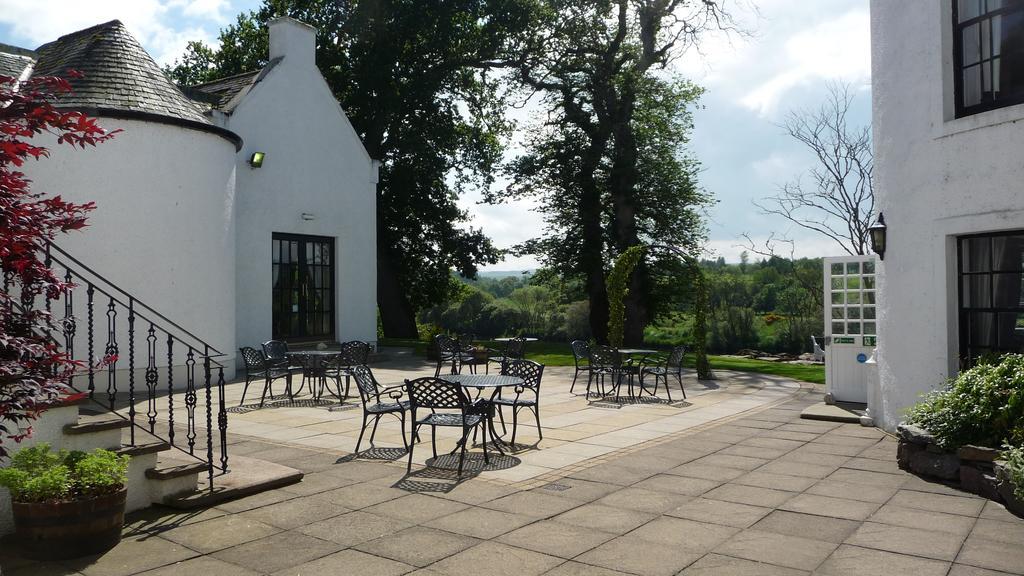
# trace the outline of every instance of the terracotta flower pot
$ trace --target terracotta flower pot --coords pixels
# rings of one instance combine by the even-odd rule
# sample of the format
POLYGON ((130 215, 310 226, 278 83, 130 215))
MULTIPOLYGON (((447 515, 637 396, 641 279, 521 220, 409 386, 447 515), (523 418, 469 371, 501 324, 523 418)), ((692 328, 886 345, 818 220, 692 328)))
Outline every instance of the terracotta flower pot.
POLYGON ((16 535, 23 547, 24 553, 29 558, 48 560, 66 559, 101 553, 117 545, 121 539, 126 499, 126 488, 115 493, 84 500, 52 503, 12 503, 16 535))

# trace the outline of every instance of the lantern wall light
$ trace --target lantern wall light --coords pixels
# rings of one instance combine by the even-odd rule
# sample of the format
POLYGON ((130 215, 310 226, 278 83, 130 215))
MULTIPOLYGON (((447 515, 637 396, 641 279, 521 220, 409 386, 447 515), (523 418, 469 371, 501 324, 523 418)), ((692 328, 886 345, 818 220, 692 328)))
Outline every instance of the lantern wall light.
POLYGON ((879 213, 878 219, 876 223, 868 228, 868 234, 872 251, 878 255, 880 260, 884 260, 884 254, 886 250, 887 232, 887 228, 883 214, 879 213))
POLYGON ((265 153, 261 152, 254 152, 249 159, 248 162, 251 168, 261 168, 265 157, 265 153))

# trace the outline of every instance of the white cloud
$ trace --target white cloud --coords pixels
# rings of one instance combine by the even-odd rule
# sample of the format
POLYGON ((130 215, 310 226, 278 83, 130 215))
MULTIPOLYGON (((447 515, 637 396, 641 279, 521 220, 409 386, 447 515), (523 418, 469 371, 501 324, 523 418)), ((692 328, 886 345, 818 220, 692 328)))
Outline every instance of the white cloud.
POLYGON ((220 22, 226 21, 224 13, 229 7, 227 0, 170 0, 169 5, 182 8, 182 12, 186 15, 191 17, 208 19, 220 22))
POLYGON ((120 19, 158 63, 165 64, 171 62, 182 53, 188 40, 211 41, 224 18, 222 10, 228 7, 226 0, 48 0, 44 1, 0 0, 0 23, 9 26, 13 37, 4 41, 32 48, 78 30, 115 19, 120 19), (183 22, 184 16, 192 19, 191 25, 183 22))
POLYGON ((744 105, 765 115, 774 110, 789 91, 802 85, 835 79, 858 83, 870 78, 870 42, 868 13, 863 10, 854 10, 832 20, 827 20, 793 36, 786 41, 781 54, 776 54, 773 63, 784 70, 756 87, 742 100, 744 105))

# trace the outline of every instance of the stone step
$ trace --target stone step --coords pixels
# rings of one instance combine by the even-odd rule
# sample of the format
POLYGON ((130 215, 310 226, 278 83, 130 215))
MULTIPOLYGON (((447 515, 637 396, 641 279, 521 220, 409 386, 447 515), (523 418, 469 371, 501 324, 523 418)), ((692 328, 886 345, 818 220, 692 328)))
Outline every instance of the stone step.
POLYGON ((64 433, 70 435, 77 435, 94 433, 112 430, 118 430, 127 428, 132 424, 127 420, 116 416, 100 415, 81 415, 77 423, 65 425, 63 429, 64 433))
POLYGON ((151 442, 137 442, 134 446, 126 445, 115 451, 118 455, 138 456, 147 454, 163 452, 171 449, 171 447, 167 442, 159 441, 151 442))
POLYGON ((167 480, 206 473, 208 469, 208 464, 204 462, 198 462, 181 464, 176 462, 172 464, 160 464, 155 468, 150 469, 145 472, 146 477, 153 480, 167 480))
POLYGON ((196 490, 164 498, 163 504, 180 509, 191 509, 207 507, 226 501, 278 488, 299 482, 303 477, 303 473, 296 469, 266 461, 242 456, 232 456, 229 461, 229 473, 214 475, 214 486, 211 491, 206 476, 200 476, 200 484, 196 490))
POLYGON ((809 406, 801 412, 801 419, 815 420, 848 423, 861 423, 861 416, 865 414, 866 406, 862 404, 841 403, 831 404, 820 403, 809 406))

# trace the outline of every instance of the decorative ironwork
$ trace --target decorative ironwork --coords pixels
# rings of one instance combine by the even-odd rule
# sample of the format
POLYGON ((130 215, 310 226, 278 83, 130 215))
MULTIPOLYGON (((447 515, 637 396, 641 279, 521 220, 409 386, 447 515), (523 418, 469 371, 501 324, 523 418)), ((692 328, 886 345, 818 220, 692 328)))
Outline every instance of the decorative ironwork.
POLYGON ((88 356, 88 390, 90 399, 94 399, 95 385, 95 363, 96 365, 94 346, 94 300, 95 288, 93 284, 89 282, 87 290, 87 334, 88 356))
MULTIPOLYGON (((207 463, 211 490, 213 486, 214 468, 227 472, 228 453, 224 366, 216 360, 222 354, 199 338, 116 286, 55 245, 46 248, 48 263, 52 247, 52 265, 64 270, 63 281, 73 288, 65 293, 63 320, 50 322, 51 340, 73 358, 76 338, 85 339, 78 346, 88 349, 88 390, 90 398, 95 398, 95 376, 99 368, 107 369, 107 395, 100 402, 114 414, 130 421, 130 444, 136 444, 135 426, 143 426, 153 436, 166 425, 166 441, 175 448, 207 463), (206 452, 202 455, 202 446, 196 451, 197 432, 196 413, 198 402, 196 375, 196 363, 201 353, 206 400, 206 452), (156 426, 160 413, 158 396, 162 387, 163 371, 159 365, 157 350, 162 334, 166 334, 166 376, 167 410, 166 421, 156 426), (142 369, 146 388, 146 423, 135 421, 142 407, 136 407, 136 369, 142 369), (174 383, 176 370, 180 381, 182 368, 185 374, 184 404, 186 419, 182 422, 180 413, 175 416, 174 383), (118 391, 118 362, 121 372, 128 371, 127 397, 128 409, 123 413, 117 411, 118 391), (146 322, 144 341, 147 361, 136 366, 136 322, 146 322), (107 332, 106 342, 97 342, 97 323, 105 321, 97 316, 97 298, 107 298, 104 313, 107 332), (76 319, 74 292, 80 289, 85 292, 86 313, 76 319), (219 433, 220 455, 216 462, 214 440, 214 385, 218 403, 216 419, 219 433), (175 345, 187 347, 183 365, 175 366, 175 345), (180 443, 181 428, 185 428, 187 448, 180 443), (118 326, 118 314, 125 314, 127 325, 118 326), (81 322, 86 322, 85 334, 78 334, 81 322), (126 351, 118 340, 128 339, 126 351), (127 354, 127 361, 121 361, 122 352, 127 354)), ((22 285, 20 294, 23 307, 30 310, 39 296, 22 285)), ((5 272, 2 276, 3 287, 9 291, 18 284, 13 274, 5 272)), ((46 312, 51 312, 51 303, 47 302, 46 312)))
POLYGON ((204 379, 206 407, 207 454, 209 481, 211 486, 213 482, 213 473, 214 467, 213 463, 212 412, 211 366, 208 346, 204 351, 204 379))
MULTIPOLYGON (((65 310, 63 324, 63 331, 65 343, 65 351, 69 357, 74 358, 74 341, 76 330, 76 321, 74 316, 73 301, 73 290, 67 290, 65 293, 65 310)), ((70 270, 67 270, 64 279, 66 284, 70 285, 73 279, 70 270)), ((73 373, 69 379, 69 384, 74 386, 74 376, 73 373)))
POLYGON ((110 297, 106 313, 108 330, 108 337, 104 352, 108 376, 107 393, 110 410, 115 410, 115 406, 117 391, 117 380, 116 369, 118 350, 116 331, 116 322, 117 312, 114 298, 110 297))
POLYGON ((135 320, 134 303, 134 299, 129 299, 128 325, 129 365, 129 420, 133 425, 129 427, 131 444, 135 445, 135 417, 136 413, 135 406, 135 337, 134 324, 135 320))
POLYGON ((168 333, 167 342, 167 357, 168 361, 167 366, 168 398, 168 418, 169 422, 168 441, 171 446, 174 446, 174 440, 175 436, 174 427, 174 414, 173 391, 173 372, 174 368, 173 357, 173 346, 174 340, 172 335, 168 333))
POLYGON ((186 358, 186 381, 185 404, 187 420, 186 433, 189 454, 194 455, 194 449, 196 436, 195 419, 195 412, 197 400, 197 396, 195 388, 195 350, 190 346, 186 358))
POLYGON ((218 367, 218 382, 217 382, 219 406, 218 415, 218 426, 220 434, 221 464, 221 470, 226 473, 228 469, 227 432, 228 422, 225 399, 225 380, 223 366, 218 367))
POLYGON ((159 375, 156 365, 156 346, 157 340, 154 323, 150 322, 146 337, 147 347, 147 367, 145 373, 145 378, 147 390, 147 418, 150 434, 154 433, 157 411, 156 395, 159 375))

